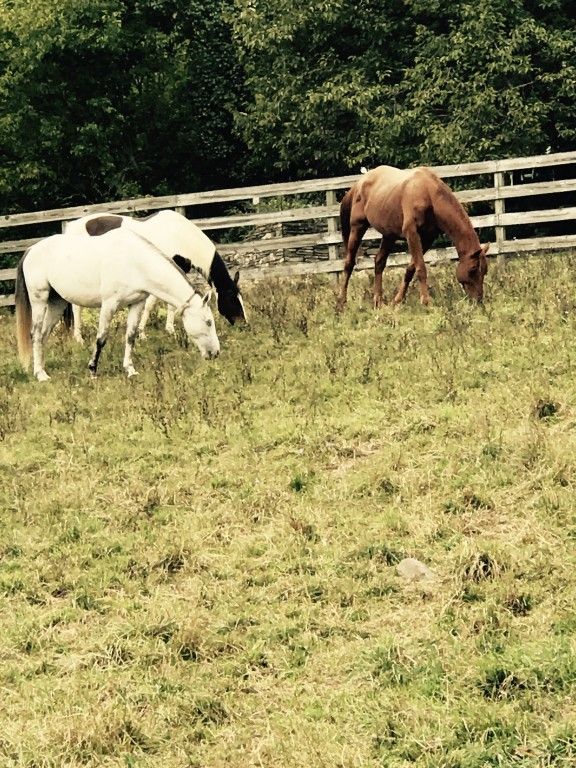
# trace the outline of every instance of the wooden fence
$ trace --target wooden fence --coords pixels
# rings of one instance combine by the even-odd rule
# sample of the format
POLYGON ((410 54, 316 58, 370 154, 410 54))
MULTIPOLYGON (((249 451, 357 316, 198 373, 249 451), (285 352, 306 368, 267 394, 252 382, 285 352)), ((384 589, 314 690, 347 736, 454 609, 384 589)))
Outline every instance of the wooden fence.
MULTIPOLYGON (((149 197, 106 203, 0 216, 0 254, 19 254, 43 237, 64 228, 67 221, 95 212, 139 214, 165 208, 177 209, 191 218, 218 244, 218 250, 226 261, 246 264, 247 255, 265 254, 260 264, 243 267, 243 280, 272 276, 337 273, 341 270, 338 194, 350 187, 359 175, 337 177, 159 197, 149 197), (8 239, 18 227, 39 228, 35 237, 8 239), (204 206, 220 207, 227 215, 197 216, 204 206)), ((512 254, 576 247, 576 198, 569 194, 576 192, 576 151, 494 161, 433 167, 447 181, 471 212, 471 218, 483 241, 491 240, 490 256, 501 257, 512 254), (546 235, 546 227, 558 222, 573 222, 572 232, 546 235), (562 200, 551 208, 531 207, 531 201, 547 200, 551 194, 562 200), (508 236, 511 230, 517 233, 528 227, 541 229, 527 236, 508 236)), ((434 263, 457 257, 452 246, 428 251, 426 261, 434 263)), ((407 262, 401 245, 400 252, 391 255, 388 263, 393 266, 407 262)), ((14 281, 15 268, 0 269, 0 281, 14 281)), ((379 240, 378 232, 370 229, 364 239, 369 251, 370 242, 379 240)), ((0 295, 0 307, 13 304, 13 294, 0 295)), ((371 258, 359 258, 357 268, 364 269, 372 265, 371 258)))

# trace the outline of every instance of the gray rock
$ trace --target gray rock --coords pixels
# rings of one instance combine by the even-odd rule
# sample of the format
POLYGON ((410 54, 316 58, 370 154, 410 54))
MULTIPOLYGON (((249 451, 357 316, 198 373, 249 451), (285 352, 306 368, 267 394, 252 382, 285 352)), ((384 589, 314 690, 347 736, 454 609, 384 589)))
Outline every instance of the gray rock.
POLYGON ((415 558, 405 558, 398 563, 396 567, 397 573, 404 578, 411 581, 415 581, 430 580, 435 578, 435 574, 424 564, 415 558))

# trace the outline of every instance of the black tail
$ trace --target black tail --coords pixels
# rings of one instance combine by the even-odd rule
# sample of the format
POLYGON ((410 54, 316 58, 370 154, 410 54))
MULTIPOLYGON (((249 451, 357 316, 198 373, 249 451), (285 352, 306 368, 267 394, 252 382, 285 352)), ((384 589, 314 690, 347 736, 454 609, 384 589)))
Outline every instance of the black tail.
POLYGON ((342 237, 345 247, 347 247, 351 229, 350 221, 353 195, 354 187, 351 187, 345 194, 340 204, 340 220, 342 237))

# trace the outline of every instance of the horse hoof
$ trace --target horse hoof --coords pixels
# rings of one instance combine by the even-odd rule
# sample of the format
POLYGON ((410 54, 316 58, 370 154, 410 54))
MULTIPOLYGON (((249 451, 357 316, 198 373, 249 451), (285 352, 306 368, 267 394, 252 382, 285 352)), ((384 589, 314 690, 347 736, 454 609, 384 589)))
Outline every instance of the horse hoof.
POLYGON ((130 378, 131 378, 138 375, 138 371, 137 371, 133 368, 129 368, 131 369, 126 369, 127 377, 130 378))
POLYGON ((35 373, 36 377, 39 382, 46 381, 50 380, 50 376, 44 371, 39 371, 41 372, 35 373))

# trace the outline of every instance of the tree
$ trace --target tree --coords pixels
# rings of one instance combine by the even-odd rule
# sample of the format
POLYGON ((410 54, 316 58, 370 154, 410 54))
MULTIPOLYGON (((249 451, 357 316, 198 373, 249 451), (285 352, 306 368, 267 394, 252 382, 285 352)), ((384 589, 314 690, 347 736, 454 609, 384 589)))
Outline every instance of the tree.
POLYGON ((397 128, 398 152, 403 139, 410 138, 409 143, 417 148, 417 158, 423 162, 438 163, 481 160, 508 156, 544 153, 548 148, 557 151, 573 148, 576 137, 576 62, 574 58, 575 24, 567 2, 548 0, 533 4, 517 0, 486 0, 482 4, 466 1, 450 21, 448 31, 440 36, 423 27, 417 29, 415 61, 398 90, 400 104, 397 128))
POLYGON ((236 15, 232 21, 240 58, 245 68, 250 97, 236 122, 253 154, 254 162, 272 176, 304 176, 332 174, 378 163, 409 165, 423 162, 439 164, 545 151, 549 145, 557 151, 574 145, 576 116, 574 46, 576 27, 569 0, 456 0, 448 5, 437 0, 358 0, 354 5, 344 0, 323 0, 304 5, 293 0, 235 0, 236 15))
POLYGON ((59 0, 0 0, 0 148, 0 196, 3 210, 41 208, 149 194, 172 193, 222 185, 234 172, 234 159, 240 154, 238 141, 233 137, 231 105, 242 82, 222 15, 227 0, 216 0, 207 7, 201 0, 59 0))
POLYGON ((409 59, 412 19, 407 18, 401 5, 391 0, 360 0, 354 4, 341 0, 325 0, 309 4, 288 0, 235 0, 236 14, 232 21, 240 58, 246 70, 246 84, 251 96, 243 111, 237 115, 237 124, 252 154, 253 162, 271 176, 304 176, 330 174, 356 167, 378 149, 372 145, 376 119, 383 123, 393 118, 395 105, 390 98, 409 59))

